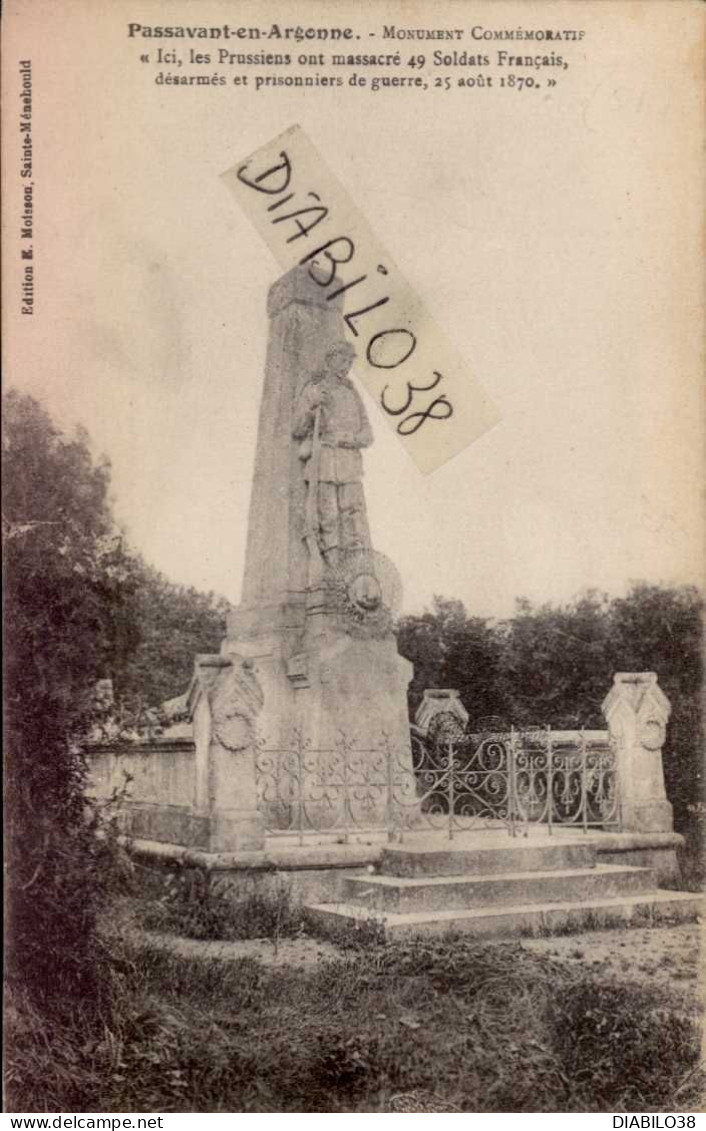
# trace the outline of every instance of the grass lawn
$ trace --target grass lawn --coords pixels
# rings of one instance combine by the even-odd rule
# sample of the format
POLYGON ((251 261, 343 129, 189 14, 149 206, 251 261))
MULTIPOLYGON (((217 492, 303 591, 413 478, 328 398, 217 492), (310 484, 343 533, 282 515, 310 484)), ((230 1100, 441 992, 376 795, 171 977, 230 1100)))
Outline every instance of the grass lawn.
MULTIPOLYGON (((493 1111, 696 1111, 699 1103, 700 1009, 695 992, 696 964, 685 981, 666 977, 670 970, 629 930, 608 932, 628 965, 606 960, 606 940, 592 947, 583 937, 479 944, 465 940, 423 940, 338 953, 324 947, 302 965, 286 964, 287 948, 302 942, 282 940, 275 965, 260 961, 256 951, 229 960, 130 944, 128 935, 113 940, 113 981, 104 1007, 47 1023, 19 996, 9 999, 8 1108, 27 1111, 385 1112, 394 1108, 399 1093, 438 1097, 430 1110, 493 1111), (636 969, 652 962, 659 977, 636 969)), ((640 931, 656 937, 670 928, 640 931)), ((675 950, 672 965, 684 972, 675 950)))

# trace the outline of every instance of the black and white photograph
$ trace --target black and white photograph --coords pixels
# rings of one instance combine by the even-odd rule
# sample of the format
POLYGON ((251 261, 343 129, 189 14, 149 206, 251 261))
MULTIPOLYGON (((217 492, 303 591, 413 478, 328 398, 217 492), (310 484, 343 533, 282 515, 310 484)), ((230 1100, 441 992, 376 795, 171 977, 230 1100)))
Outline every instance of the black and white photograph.
POLYGON ((704 387, 704 5, 690 0, 11 0, 3 9, 3 479, 5 915, 4 1106, 11 1127, 176 1128, 179 1116, 247 1114, 594 1114, 603 1128, 696 1128, 704 1096, 704 915, 706 804, 703 788, 704 387))

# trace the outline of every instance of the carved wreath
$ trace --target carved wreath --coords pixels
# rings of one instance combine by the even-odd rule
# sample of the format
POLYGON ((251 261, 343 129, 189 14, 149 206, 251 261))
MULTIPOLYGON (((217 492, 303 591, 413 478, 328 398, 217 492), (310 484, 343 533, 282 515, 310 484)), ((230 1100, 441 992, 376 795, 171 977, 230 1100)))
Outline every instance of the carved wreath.
POLYGON ((263 702, 262 690, 253 671, 244 666, 230 672, 214 691, 211 706, 213 731, 219 743, 227 750, 235 752, 245 749, 254 741, 255 721, 263 702))
POLYGON ((663 746, 666 735, 666 728, 664 723, 660 720, 656 718, 649 718, 641 725, 639 733, 639 740, 641 745, 646 749, 652 751, 659 750, 663 746))

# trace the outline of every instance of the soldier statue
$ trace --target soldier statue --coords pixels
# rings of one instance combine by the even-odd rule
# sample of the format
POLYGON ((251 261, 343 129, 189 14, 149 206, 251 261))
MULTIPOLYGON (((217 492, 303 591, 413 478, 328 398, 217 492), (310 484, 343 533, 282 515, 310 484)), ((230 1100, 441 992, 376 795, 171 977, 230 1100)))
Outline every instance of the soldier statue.
POLYGON ((348 376, 356 356, 352 345, 344 341, 336 344, 327 351, 322 369, 302 388, 295 404, 292 431, 293 438, 300 441, 299 456, 303 463, 303 477, 307 487, 305 537, 310 557, 310 585, 321 580, 324 565, 334 571, 340 566, 344 555, 371 552, 371 543, 362 482, 363 470, 361 451, 372 443, 373 435, 362 399, 348 376))

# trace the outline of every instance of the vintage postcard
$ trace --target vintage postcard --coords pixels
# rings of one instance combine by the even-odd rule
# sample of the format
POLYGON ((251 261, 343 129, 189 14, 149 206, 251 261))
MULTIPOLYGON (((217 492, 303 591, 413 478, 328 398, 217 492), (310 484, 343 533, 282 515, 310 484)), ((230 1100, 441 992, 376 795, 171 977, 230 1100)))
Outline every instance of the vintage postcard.
POLYGON ((116 1126, 165 1127, 185 1113, 605 1113, 616 1127, 695 1127, 704 1081, 701 998, 704 838, 702 693, 704 222, 704 5, 690 0, 11 0, 3 11, 3 416, 8 866, 7 1107, 15 1113, 115 1113, 116 1126))

